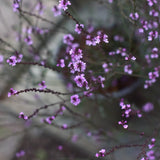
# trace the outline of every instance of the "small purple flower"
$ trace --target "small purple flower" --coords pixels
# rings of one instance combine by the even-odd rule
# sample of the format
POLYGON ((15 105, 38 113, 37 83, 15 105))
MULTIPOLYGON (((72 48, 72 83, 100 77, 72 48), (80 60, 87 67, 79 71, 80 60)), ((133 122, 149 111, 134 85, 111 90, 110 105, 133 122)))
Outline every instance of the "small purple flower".
POLYGON ((10 96, 13 95, 18 92, 12 88, 10 88, 10 91, 8 93, 8 97, 12 97, 10 96))
POLYGON ((83 88, 81 87, 86 87, 87 91, 89 88, 88 83, 84 76, 84 74, 80 74, 82 75, 77 75, 74 79, 75 83, 76 81, 77 86, 83 88))
POLYGON ((2 54, 1 56, 0 54, 0 65, 2 63, 4 59, 2 54))
POLYGON ((79 99, 79 95, 75 94, 77 95, 72 95, 71 98, 71 103, 76 106, 81 102, 80 97, 79 99))
POLYGON ((113 0, 108 0, 109 3, 113 3, 113 0))
POLYGON ((138 20, 139 16, 140 15, 136 12, 134 13, 130 13, 129 17, 133 20, 136 20, 134 21, 138 20))
POLYGON ((19 118, 21 118, 25 120, 28 120, 28 116, 24 115, 24 113, 22 112, 19 113, 19 118))
POLYGON ((16 56, 12 56, 8 59, 7 60, 6 62, 10 64, 8 65, 15 66, 17 62, 17 60, 16 56))
POLYGON ((128 127, 126 119, 125 121, 123 120, 121 121, 119 121, 118 124, 123 126, 124 129, 127 129, 128 127))
POLYGON ((75 28, 75 32, 78 32, 76 33, 81 34, 81 32, 84 27, 84 25, 82 24, 76 24, 75 28))
POLYGON ((152 54, 150 56, 152 59, 157 58, 159 57, 158 52, 158 48, 154 47, 152 50, 152 54))
POLYGON ((86 63, 82 62, 84 61, 79 60, 73 63, 74 67, 74 70, 78 72, 84 72, 86 69, 86 63))
POLYGON ((45 89, 47 86, 45 85, 45 81, 42 81, 42 82, 38 84, 41 90, 45 89))
POLYGON ((55 17, 61 15, 61 10, 60 6, 55 6, 57 5, 53 6, 52 10, 54 14, 55 17))
POLYGON ((13 11, 16 12, 19 10, 20 6, 20 0, 13 0, 13 11))
POLYGON ((125 65, 124 68, 124 72, 130 74, 134 73, 133 72, 131 68, 131 67, 130 63, 129 65, 125 65))
POLYGON ((153 11, 152 9, 149 13, 149 15, 154 17, 158 17, 159 13, 153 9, 153 11))
POLYGON ((149 112, 153 110, 154 109, 154 105, 151 103, 149 102, 145 104, 142 108, 143 111, 145 112, 149 112))
POLYGON ((72 61, 76 61, 82 58, 83 56, 82 50, 80 49, 74 49, 76 50, 71 49, 69 52, 70 56, 71 54, 72 61))
POLYGON ((62 127, 62 129, 67 129, 68 127, 68 125, 67 124, 63 124, 62 127))
POLYGON ((154 5, 155 4, 157 4, 157 0, 147 0, 148 2, 148 4, 150 7, 154 5))
POLYGON ((22 157, 25 155, 25 151, 23 150, 22 150, 18 152, 17 151, 16 156, 17 158, 22 157))
POLYGON ((106 150, 105 149, 101 149, 98 153, 94 154, 96 155, 94 156, 98 158, 99 157, 104 157, 106 152, 106 150))
POLYGON ((68 0, 60 0, 59 3, 59 7, 63 9, 64 11, 68 9, 68 5, 71 5, 71 2, 68 0))
POLYGON ((65 67, 65 64, 64 59, 60 59, 58 64, 56 66, 63 68, 65 67))
POLYGON ((53 123, 52 122, 55 118, 55 116, 50 116, 52 117, 48 117, 44 120, 49 124, 53 123))
POLYGON ((63 146, 61 145, 59 145, 58 148, 59 151, 63 150, 63 146))
POLYGON ((17 56, 17 63, 20 63, 23 57, 23 56, 24 55, 20 54, 18 55, 17 56))
POLYGON ((27 35, 25 39, 23 40, 25 41, 28 46, 29 44, 29 46, 33 44, 33 42, 30 35, 27 35))
POLYGON ((109 43, 108 38, 108 37, 105 33, 103 36, 103 40, 105 43, 109 43))
POLYGON ((64 35, 63 39, 63 43, 66 44, 71 45, 73 40, 74 40, 74 37, 70 34, 66 34, 68 35, 64 35))
POLYGON ((148 37, 148 41, 151 41, 158 38, 158 32, 156 31, 150 31, 148 37))
POLYGON ((101 76, 98 76, 97 81, 98 79, 98 83, 100 83, 102 88, 104 88, 104 83, 103 83, 105 80, 105 78, 101 76))
POLYGON ((39 1, 38 4, 37 4, 35 9, 39 12, 40 15, 44 14, 43 13, 44 6, 43 5, 41 1, 39 1))

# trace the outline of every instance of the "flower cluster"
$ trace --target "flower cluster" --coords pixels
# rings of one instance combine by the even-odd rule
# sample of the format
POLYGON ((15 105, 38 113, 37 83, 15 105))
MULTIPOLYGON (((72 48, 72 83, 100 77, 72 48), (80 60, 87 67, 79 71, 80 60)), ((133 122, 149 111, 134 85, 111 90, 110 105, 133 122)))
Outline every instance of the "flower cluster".
POLYGON ((101 43, 101 42, 108 43, 109 43, 108 36, 104 33, 101 31, 97 31, 97 35, 95 36, 87 35, 86 38, 86 45, 91 46, 95 46, 101 43))
POLYGON ((94 154, 96 155, 94 156, 98 158, 99 157, 104 157, 106 152, 106 150, 105 149, 101 149, 98 153, 94 154))
POLYGON ((8 93, 8 97, 12 97, 10 96, 13 95, 18 92, 16 91, 18 90, 14 90, 13 88, 10 88, 10 91, 8 93))
POLYGON ((21 61, 23 57, 23 55, 22 54, 18 54, 16 57, 15 55, 11 56, 8 60, 7 58, 7 61, 6 61, 9 65, 14 66, 18 63, 21 62, 21 61))
POLYGON ((19 118, 26 120, 28 120, 28 116, 24 115, 24 113, 22 112, 19 113, 19 118))
POLYGON ((13 11, 16 12, 19 10, 20 6, 20 4, 21 0, 13 0, 13 11))
POLYGON ((127 129, 128 128, 127 119, 131 116, 131 112, 133 116, 135 113, 137 117, 141 118, 142 116, 142 115, 139 110, 135 110, 135 111, 131 108, 131 104, 126 104, 124 103, 124 99, 121 99, 120 104, 121 109, 122 111, 122 115, 123 119, 122 120, 118 122, 118 124, 123 126, 124 129, 127 129))
POLYGON ((145 80, 144 88, 146 89, 154 83, 155 83, 157 79, 159 76, 159 71, 160 67, 155 67, 154 70, 154 72, 149 72, 148 74, 149 80, 145 80))
POLYGON ((45 81, 42 81, 42 82, 38 84, 41 90, 45 89, 47 86, 45 85, 45 81))
POLYGON ((61 10, 67 11, 65 10, 67 10, 69 5, 71 5, 71 2, 68 0, 60 0, 59 3, 59 5, 57 5, 53 6, 52 10, 54 14, 55 17, 61 15, 61 10))
POLYGON ((146 152, 146 156, 141 159, 142 160, 155 160, 155 150, 154 152, 153 148, 155 145, 156 140, 157 139, 153 138, 152 137, 151 142, 148 146, 149 151, 146 152))

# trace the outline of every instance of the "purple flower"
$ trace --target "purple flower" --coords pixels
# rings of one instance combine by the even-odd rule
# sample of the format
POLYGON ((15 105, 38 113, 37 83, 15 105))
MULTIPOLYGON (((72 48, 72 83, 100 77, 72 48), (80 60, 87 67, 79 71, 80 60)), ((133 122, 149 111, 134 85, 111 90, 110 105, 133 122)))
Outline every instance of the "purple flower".
POLYGON ((53 123, 52 122, 55 118, 55 116, 50 116, 52 117, 48 117, 44 120, 49 124, 53 123))
POLYGON ((73 105, 77 106, 81 101, 79 97, 79 95, 75 94, 77 95, 72 95, 71 98, 71 100, 70 100, 73 105))
POLYGON ((95 157, 99 158, 97 157, 104 157, 106 152, 106 150, 105 149, 101 149, 98 154, 97 152, 95 155, 95 157))
POLYGON ((157 38, 158 38, 158 32, 156 31, 150 31, 148 37, 148 41, 151 41, 157 38))
POLYGON ((13 0, 13 11, 16 12, 19 10, 20 6, 20 0, 13 0))
POLYGON ((52 10, 54 14, 55 17, 61 15, 61 10, 60 6, 55 6, 57 5, 53 6, 52 10))
POLYGON ((25 151, 24 150, 20 150, 22 151, 16 153, 16 156, 17 158, 22 157, 25 155, 25 151))
POLYGON ((84 25, 82 24, 76 24, 75 28, 75 32, 78 32, 76 33, 81 34, 81 32, 84 27, 84 25))
POLYGON ((45 81, 41 81, 43 82, 39 83, 39 86, 42 91, 44 89, 48 86, 45 85, 45 81))
POLYGON ((82 50, 81 49, 77 49, 75 50, 71 49, 69 52, 70 56, 71 54, 72 61, 76 61, 82 58, 83 56, 82 50))
POLYGON ((159 57, 158 52, 158 48, 154 47, 152 50, 152 54, 149 56, 153 59, 154 58, 158 58, 159 57))
POLYGON ((0 54, 0 65, 2 63, 4 59, 2 54, 1 56, 0 54))
POLYGON ((29 46, 33 44, 33 42, 31 38, 32 37, 28 35, 24 40, 25 41, 28 46, 29 44, 29 46))
POLYGON ((150 160, 155 160, 154 150, 151 150, 146 153, 146 154, 149 159, 150 160))
POLYGON ((157 3, 157 0, 147 0, 148 2, 148 4, 150 7, 157 3))
POLYGON ((59 151, 63 150, 63 146, 61 145, 59 145, 58 148, 58 150, 61 150, 59 151))
POLYGON ((154 105, 151 103, 149 102, 145 104, 142 108, 143 111, 145 112, 149 112, 153 110, 154 109, 154 105))
POLYGON ((84 74, 80 74, 82 75, 77 75, 74 79, 74 80, 76 83, 78 87, 83 88, 81 87, 86 87, 87 91, 89 88, 88 83, 84 76, 84 74))
POLYGON ((127 129, 128 127, 126 119, 125 121, 123 120, 121 121, 119 121, 118 124, 123 126, 124 129, 127 129))
POLYGON ((41 16, 43 13, 43 9, 44 7, 41 1, 40 0, 36 6, 36 9, 39 13, 41 16))
POLYGON ((23 56, 24 55, 21 54, 17 55, 16 59, 17 57, 17 63, 20 63, 23 57, 23 56))
POLYGON ((28 116, 24 115, 24 113, 22 112, 19 113, 19 118, 21 118, 25 120, 28 120, 28 116))
POLYGON ((64 59, 60 59, 58 64, 56 66, 60 67, 59 66, 62 68, 66 67, 65 66, 64 59))
POLYGON ((12 56, 8 59, 7 60, 6 62, 10 64, 8 65, 15 66, 17 62, 17 60, 16 56, 12 56))
POLYGON ((133 20, 135 20, 135 21, 139 18, 139 14, 136 12, 134 13, 130 13, 129 17, 133 20))
POLYGON ((153 9, 153 11, 152 9, 149 13, 149 15, 154 17, 158 17, 159 13, 153 9))
POLYGON ((73 40, 74 40, 74 37, 70 34, 66 34, 68 35, 64 35, 63 39, 63 43, 66 44, 71 45, 73 40))
POLYGON ((10 88, 10 91, 8 93, 8 97, 10 97, 10 96, 15 94, 16 93, 18 92, 12 88, 10 88))
POLYGON ((68 125, 67 124, 63 124, 62 127, 62 129, 67 129, 68 127, 68 125))
POLYGON ((125 73, 132 74, 133 71, 132 71, 130 63, 129 65, 125 65, 124 67, 124 71, 125 73))
POLYGON ((105 43, 109 43, 108 38, 108 37, 105 33, 103 36, 103 40, 105 43))
POLYGON ((113 0, 108 0, 109 3, 113 3, 113 0))
POLYGON ((78 72, 84 72, 86 68, 86 63, 82 62, 84 61, 79 60, 73 63, 74 67, 74 70, 78 72))
POLYGON ((98 83, 100 83, 102 88, 104 88, 104 84, 103 83, 105 80, 105 78, 101 76, 98 76, 97 81, 98 79, 98 83))
POLYGON ((71 2, 68 0, 60 0, 59 3, 59 7, 63 9, 64 11, 68 9, 68 5, 71 5, 71 2))

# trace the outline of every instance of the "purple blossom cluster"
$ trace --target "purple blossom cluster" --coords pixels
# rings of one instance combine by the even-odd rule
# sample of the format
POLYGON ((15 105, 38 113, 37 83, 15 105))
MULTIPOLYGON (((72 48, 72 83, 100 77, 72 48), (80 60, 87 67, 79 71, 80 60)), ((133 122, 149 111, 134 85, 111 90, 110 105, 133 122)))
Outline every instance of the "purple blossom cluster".
POLYGON ((61 15, 62 14, 61 11, 62 10, 66 11, 68 8, 69 5, 70 7, 71 3, 69 0, 60 0, 59 3, 59 5, 57 5, 53 6, 52 10, 55 17, 61 15))
POLYGON ((46 89, 44 88, 48 88, 47 87, 45 83, 45 81, 42 81, 42 82, 38 84, 41 90, 46 89))
POLYGON ((28 116, 24 115, 24 113, 22 112, 19 113, 19 118, 26 120, 28 120, 28 116))
POLYGON ((21 0, 13 0, 13 11, 16 12, 20 9, 20 4, 21 0))
POLYGON ((135 115, 139 118, 143 117, 142 116, 141 112, 139 111, 141 110, 135 110, 135 111, 131 108, 131 104, 126 104, 124 103, 124 99, 121 99, 120 104, 121 109, 122 111, 122 115, 120 115, 124 118, 122 120, 118 122, 118 124, 123 126, 124 129, 127 129, 128 128, 128 124, 127 120, 130 116, 134 114, 135 115))
POLYGON ((156 140, 157 139, 153 138, 152 137, 151 142, 152 143, 148 144, 148 149, 149 149, 146 153, 145 157, 141 158, 141 160, 155 160, 156 159, 155 155, 155 151, 153 149, 155 145, 156 140))
POLYGON ((139 16, 140 15, 136 12, 134 13, 130 13, 129 17, 133 20, 136 20, 134 21, 138 20, 139 16))
POLYGON ((149 80, 145 80, 144 89, 146 89, 152 85, 152 84, 156 82, 159 77, 159 71, 160 67, 155 67, 154 70, 154 72, 149 72, 148 74, 149 80))
POLYGON ((8 97, 12 97, 10 96, 13 95, 18 92, 12 88, 10 88, 10 91, 8 93, 8 97))
POLYGON ((106 150, 105 149, 101 149, 100 151, 99 149, 99 152, 95 154, 96 159, 97 158, 100 157, 104 157, 106 152, 106 150))
POLYGON ((17 54, 19 55, 14 56, 16 55, 11 56, 8 60, 7 58, 7 61, 6 61, 9 65, 14 66, 18 63, 20 63, 23 57, 23 55, 21 54, 17 54))
POLYGON ((97 35, 95 36, 89 35, 89 33, 86 37, 86 45, 91 46, 95 46, 101 43, 101 42, 108 43, 109 43, 108 36, 109 35, 107 35, 101 31, 97 31, 97 35))

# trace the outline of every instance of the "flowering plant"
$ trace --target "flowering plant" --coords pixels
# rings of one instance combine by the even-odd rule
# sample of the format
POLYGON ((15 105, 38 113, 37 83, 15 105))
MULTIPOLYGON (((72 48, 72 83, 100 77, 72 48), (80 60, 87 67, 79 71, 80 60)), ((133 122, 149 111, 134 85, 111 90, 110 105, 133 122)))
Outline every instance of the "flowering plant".
POLYGON ((41 120, 44 125, 52 125, 64 131, 71 129, 76 130, 80 127, 84 132, 84 136, 89 136, 95 141, 99 143, 96 147, 97 152, 93 156, 97 158, 103 158, 122 148, 139 148, 136 158, 142 160, 151 160, 159 158, 158 144, 157 140, 160 126, 155 124, 159 121, 159 117, 158 113, 159 109, 159 83, 158 85, 160 67, 159 60, 159 13, 160 11, 159 0, 143 0, 143 3, 135 0, 120 2, 112 0, 97 2, 92 2, 100 5, 102 4, 113 14, 107 13, 109 18, 114 20, 113 25, 97 25, 96 22, 90 22, 84 18, 81 20, 74 12, 74 2, 67 0, 61 0, 48 11, 42 1, 38 1, 32 12, 24 9, 22 0, 13 0, 13 10, 20 18, 20 27, 17 38, 18 45, 12 45, 2 38, 0 39, 4 46, 12 50, 13 54, 7 57, 0 56, 0 64, 5 63, 4 58, 11 67, 36 66, 56 72, 61 75, 61 78, 66 86, 66 92, 63 92, 48 88, 44 74, 39 80, 34 83, 36 87, 17 90, 10 88, 7 96, 17 95, 29 92, 43 93, 57 96, 60 101, 42 106, 36 109, 32 114, 28 115, 21 110, 18 117, 26 122, 39 116, 41 110, 46 110, 54 106, 59 107, 51 111, 53 112, 41 120), (62 44, 58 43, 58 51, 56 56, 51 53, 47 47, 47 41, 52 34, 59 29, 58 22, 54 29, 48 26, 45 28, 38 26, 38 22, 34 25, 33 21, 41 21, 48 25, 55 25, 55 22, 44 16, 45 9, 58 19, 60 17, 66 20, 68 17, 71 21, 72 28, 69 32, 70 27, 67 23, 65 27, 59 27, 66 31, 63 35, 62 44), (59 123, 59 117, 63 117, 68 110, 73 123, 59 123), (135 137, 133 143, 121 136, 116 137, 116 134, 122 135, 121 133, 135 137), (40 51, 45 48, 47 50, 45 54, 40 51), (110 139, 110 144, 106 143, 110 139), (116 142, 121 140, 122 143, 116 142), (21 47, 14 47, 19 45, 21 47))

